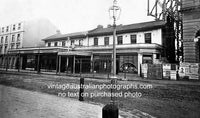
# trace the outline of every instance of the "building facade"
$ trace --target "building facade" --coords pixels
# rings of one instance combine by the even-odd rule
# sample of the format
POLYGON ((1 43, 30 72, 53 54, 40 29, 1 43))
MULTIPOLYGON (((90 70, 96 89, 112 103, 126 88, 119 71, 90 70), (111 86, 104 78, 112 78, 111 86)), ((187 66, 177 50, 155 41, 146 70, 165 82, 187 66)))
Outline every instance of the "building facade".
MULTIPOLYGON (((34 48, 25 48, 10 50, 10 53, 19 55, 20 60, 18 65, 22 65, 19 68, 25 69, 30 68, 39 72, 42 71, 51 71, 71 73, 84 73, 82 72, 90 73, 88 72, 97 73, 112 73, 112 64, 113 60, 112 56, 113 50, 113 27, 111 26, 104 28, 102 26, 98 26, 98 27, 92 30, 84 32, 79 32, 68 34, 62 34, 58 32, 56 34, 43 39, 46 47, 34 48)), ((158 64, 164 62, 170 62, 175 60, 175 39, 171 38, 173 34, 169 34, 170 27, 167 22, 163 21, 151 21, 153 22, 148 22, 126 25, 121 25, 117 26, 116 39, 116 45, 117 63, 116 61, 117 69, 117 73, 125 73, 140 74, 141 70, 141 64, 145 63, 158 64)))
MULTIPOLYGON (((129 73, 136 73, 140 74, 140 64, 145 63, 154 63, 168 62, 174 58, 175 58, 175 53, 173 53, 174 43, 174 39, 170 39, 170 35, 166 32, 171 29, 169 29, 166 22, 162 21, 152 21, 154 22, 149 22, 127 25, 121 25, 117 26, 116 46, 117 54, 117 73, 123 72, 125 71, 129 73)), ((103 26, 99 26, 93 30, 87 32, 81 33, 74 33, 72 37, 72 34, 52 36, 44 39, 46 47, 57 46, 66 46, 71 48, 71 51, 58 53, 61 57, 69 57, 72 63, 76 61, 73 61, 73 56, 78 57, 77 62, 80 62, 80 59, 84 57, 85 62, 84 66, 89 68, 87 71, 91 70, 91 72, 96 71, 94 72, 101 73, 108 73, 112 72, 112 68, 113 36, 113 29, 110 25, 106 28, 101 27, 103 26)), ((80 66, 75 64, 75 65, 72 64, 70 70, 81 72, 79 70, 80 66)))
POLYGON ((1 43, 0 53, 3 54, 7 54, 8 49, 21 48, 22 46, 22 39, 24 31, 24 24, 23 22, 19 22, 19 23, 14 24, 3 27, 0 28, 1 29, 0 32, 0 36, 1 40, 0 45, 1 43))
POLYGON ((200 49, 199 46, 200 45, 199 41, 200 37, 198 40, 196 40, 200 35, 198 32, 200 32, 200 1, 198 0, 182 0, 182 9, 181 11, 183 15, 183 46, 184 62, 197 63, 199 63, 200 62, 199 49, 200 49))
MULTIPOLYGON (((55 34, 57 29, 51 22, 46 19, 40 18, 42 19, 36 19, 28 21, 25 21, 8 25, 0 27, 0 66, 6 67, 4 66, 9 65, 9 66, 13 65, 16 65, 16 61, 17 61, 16 55, 11 56, 11 55, 8 57, 10 50, 20 49, 23 48, 36 47, 40 46, 40 47, 44 46, 44 42, 40 39, 47 37, 47 36, 55 34), (5 60, 10 60, 8 61, 5 60)), ((15 68, 15 66, 11 67, 14 68, 15 68)))

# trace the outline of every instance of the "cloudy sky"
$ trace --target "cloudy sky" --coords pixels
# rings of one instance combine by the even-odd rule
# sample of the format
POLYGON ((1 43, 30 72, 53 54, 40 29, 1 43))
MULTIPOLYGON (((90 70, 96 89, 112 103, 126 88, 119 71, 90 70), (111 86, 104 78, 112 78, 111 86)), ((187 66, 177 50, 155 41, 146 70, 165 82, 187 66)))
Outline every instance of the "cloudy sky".
MULTIPOLYGON (((21 21, 32 19, 40 17, 46 18, 48 19, 61 30, 62 33, 67 33, 83 31, 88 30, 95 28, 99 24, 103 25, 104 27, 108 24, 112 24, 112 20, 109 18, 109 14, 108 9, 112 4, 113 0, 0 0, 0 26, 3 26, 21 21)), ((147 15, 147 0, 118 0, 118 4, 122 9, 121 13, 120 18, 117 22, 117 24, 129 24, 153 20, 153 18, 147 15)))

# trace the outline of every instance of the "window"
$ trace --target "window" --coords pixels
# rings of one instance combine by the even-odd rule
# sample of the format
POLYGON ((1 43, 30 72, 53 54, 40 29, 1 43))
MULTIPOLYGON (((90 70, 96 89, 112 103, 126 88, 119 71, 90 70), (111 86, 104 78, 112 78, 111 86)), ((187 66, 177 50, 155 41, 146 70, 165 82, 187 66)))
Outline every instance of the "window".
POLYGON ((2 51, 2 46, 0 46, 0 54, 2 51))
POLYGON ((9 30, 9 26, 6 27, 6 32, 10 31, 9 30))
POLYGON ((11 49, 14 49, 14 44, 11 44, 11 49))
POLYGON ((21 23, 19 23, 18 26, 18 30, 22 29, 21 28, 21 23))
POLYGON ((8 36, 6 36, 5 41, 5 43, 8 43, 8 36))
POLYGON ((156 54, 156 59, 160 59, 160 54, 156 54))
POLYGON ((5 49, 4 52, 8 51, 7 50, 7 45, 5 45, 5 49))
POLYGON ((15 35, 12 35, 12 42, 16 41, 15 40, 15 35))
POLYGON ((62 45, 64 48, 65 44, 65 41, 62 41, 62 45))
POLYGON ((4 27, 2 27, 2 33, 4 33, 4 27))
POLYGON ((135 35, 130 35, 131 43, 132 44, 136 44, 137 42, 137 36, 135 35))
POLYGON ((17 44, 16 46, 17 50, 20 46, 20 44, 17 44))
POLYGON ((109 37, 105 37, 104 40, 104 45, 109 45, 109 37))
POLYGON ((15 31, 15 25, 13 25, 13 31, 15 31))
POLYGON ((74 40, 71 40, 71 46, 75 45, 74 44, 74 40))
POLYGON ((51 45, 50 41, 47 45, 48 45, 49 48, 51 45))
POLYGON ((79 41, 79 46, 83 46, 83 39, 82 39, 80 40, 79 41))
POLYGON ((97 46, 98 44, 98 38, 94 38, 94 46, 97 46))
POLYGON ((145 43, 151 43, 151 33, 145 33, 145 43))
POLYGON ((153 63, 152 59, 152 55, 143 55, 143 64, 146 63, 152 64, 153 63))
POLYGON ((117 43, 118 45, 123 44, 123 37, 121 36, 117 36, 117 43))
POLYGON ((20 34, 17 34, 17 41, 20 41, 20 34))
POLYGON ((54 46, 57 46, 58 44, 58 42, 54 42, 54 46))
POLYGON ((1 43, 3 43, 3 35, 1 38, 1 43))

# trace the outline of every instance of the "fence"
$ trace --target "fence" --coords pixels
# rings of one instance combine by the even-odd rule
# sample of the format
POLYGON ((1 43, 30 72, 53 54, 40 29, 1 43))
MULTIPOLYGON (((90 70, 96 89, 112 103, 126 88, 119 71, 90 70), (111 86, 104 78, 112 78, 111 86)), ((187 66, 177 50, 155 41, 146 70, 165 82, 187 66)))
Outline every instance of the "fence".
POLYGON ((200 80, 200 73, 199 68, 200 70, 200 64, 198 63, 181 63, 180 66, 179 71, 179 75, 181 79, 189 79, 196 80, 200 80))
POLYGON ((198 63, 180 63, 180 65, 174 64, 170 64, 166 63, 168 64, 141 64, 141 75, 143 78, 152 79, 167 79, 174 80, 181 79, 179 80, 185 79, 196 80, 200 80, 200 64, 198 63))
POLYGON ((141 64, 141 74, 143 78, 152 79, 169 79, 176 80, 177 78, 177 73, 178 65, 174 64, 141 64))

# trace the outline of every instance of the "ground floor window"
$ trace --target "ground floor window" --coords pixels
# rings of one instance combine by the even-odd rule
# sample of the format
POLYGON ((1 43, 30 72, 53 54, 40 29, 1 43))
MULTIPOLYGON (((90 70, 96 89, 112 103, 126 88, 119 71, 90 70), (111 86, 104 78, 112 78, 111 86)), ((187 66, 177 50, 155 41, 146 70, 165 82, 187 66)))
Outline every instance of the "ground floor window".
POLYGON ((116 56, 118 57, 117 65, 119 69, 119 72, 133 73, 137 73, 138 71, 137 72, 138 59, 137 55, 133 55, 129 54, 131 55, 120 55, 116 56))
MULTIPOLYGON (((117 54, 116 65, 116 73, 119 74, 117 73, 122 73, 126 72, 127 73, 137 73, 138 71, 137 72, 138 59, 137 55, 129 54, 117 54)), ((113 73, 111 72, 112 70, 112 62, 111 53, 110 55, 106 54, 108 55, 95 55, 94 58, 94 71, 98 73, 113 73)))
POLYGON ((94 62, 94 67, 93 68, 94 72, 101 73, 110 73, 111 71, 111 61, 112 63, 111 58, 111 53, 110 55, 106 54, 108 55, 94 55, 94 60, 93 64, 94 62))
POLYGON ((146 63, 152 64, 153 62, 152 55, 143 55, 143 59, 142 62, 143 64, 146 63))
MULTIPOLYGON (((30 69, 36 71, 44 71, 51 72, 55 72, 78 73, 87 73, 91 72, 102 73, 112 73, 112 66, 113 62, 111 53, 105 54, 92 54, 93 58, 90 56, 67 55, 61 55, 46 53, 48 54, 20 54, 20 59, 18 55, 8 61, 12 61, 11 60, 14 62, 10 65, 15 65, 15 68, 21 67, 19 68, 24 69, 30 69)), ((138 73, 138 54, 136 53, 128 53, 130 54, 122 53, 118 53, 116 56, 116 73, 138 73)), ((152 56, 145 56, 144 54, 143 61, 146 62, 152 62, 152 56)), ((4 62, 1 58, 0 62, 4 62)))
POLYGON ((56 54, 52 55, 54 54, 49 55, 51 54, 47 54, 45 55, 41 55, 40 57, 41 65, 41 69, 44 69, 45 71, 56 70, 57 57, 56 54))
POLYGON ((27 68, 35 68, 35 56, 33 55, 27 55, 27 68))

